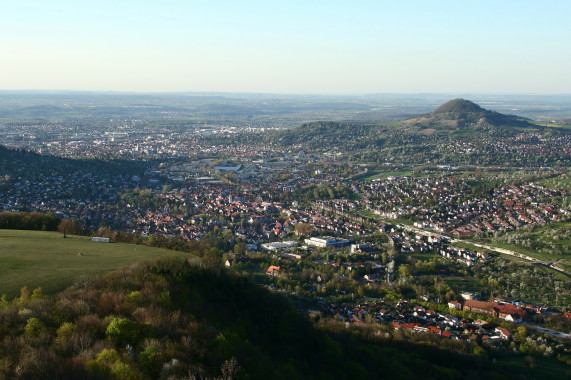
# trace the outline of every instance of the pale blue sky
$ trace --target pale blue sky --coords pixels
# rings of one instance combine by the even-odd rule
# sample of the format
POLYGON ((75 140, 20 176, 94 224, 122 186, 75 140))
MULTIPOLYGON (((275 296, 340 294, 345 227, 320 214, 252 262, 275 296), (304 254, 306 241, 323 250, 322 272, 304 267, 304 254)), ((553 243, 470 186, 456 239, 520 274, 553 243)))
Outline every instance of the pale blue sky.
POLYGON ((42 89, 134 91, 198 91, 343 94, 397 92, 402 93, 424 92, 521 93, 571 93, 571 0, 527 1, 523 0, 437 1, 333 1, 248 1, 102 0, 96 1, 0 0, 0 89, 42 89))

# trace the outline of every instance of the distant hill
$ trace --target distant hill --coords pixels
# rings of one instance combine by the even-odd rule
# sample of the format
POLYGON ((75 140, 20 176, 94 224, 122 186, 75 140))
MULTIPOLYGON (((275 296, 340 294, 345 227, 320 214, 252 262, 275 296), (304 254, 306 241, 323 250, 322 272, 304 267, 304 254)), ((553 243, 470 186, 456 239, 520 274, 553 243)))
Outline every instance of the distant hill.
POLYGON ((482 126, 497 127, 534 127, 530 120, 519 116, 509 115, 487 110, 468 100, 459 98, 450 101, 442 105, 432 112, 421 115, 417 117, 404 120, 404 123, 426 128, 448 129, 478 127, 482 126))
POLYGON ((374 139, 378 134, 379 126, 370 124, 326 121, 319 121, 306 123, 298 127, 271 134, 267 136, 270 140, 282 145, 290 146, 297 145, 314 148, 343 146, 351 140, 357 139, 360 140, 364 139, 367 140, 374 139))
MULTIPOLYGON (((241 142, 270 144, 311 153, 327 153, 331 159, 339 159, 339 152, 345 159, 380 163, 389 162, 401 164, 462 165, 501 165, 527 167, 554 166, 566 166, 569 161, 569 156, 565 149, 569 131, 567 127, 561 128, 540 125, 529 119, 487 110, 468 100, 462 99, 455 99, 445 103, 428 113, 412 118, 390 123, 362 123, 354 121, 319 121, 309 122, 294 128, 257 135, 241 142), (534 144, 541 146, 542 151, 537 154, 523 155, 519 153, 531 149, 529 139, 530 134, 535 136, 534 144), (458 155, 454 146, 457 142, 474 144, 473 148, 458 155), (492 142, 503 141, 510 147, 509 152, 497 152, 492 142)), ((231 144, 239 143, 234 136, 226 143, 231 144)))
POLYGON ((402 139, 405 134, 408 142, 427 143, 422 138, 428 135, 438 134, 470 136, 480 133, 486 133, 490 135, 513 135, 523 128, 538 129, 539 127, 528 119, 512 115, 507 115, 487 110, 468 100, 462 99, 455 99, 445 103, 432 112, 391 124, 377 124, 350 122, 317 121, 304 124, 298 127, 278 132, 268 136, 270 141, 287 146, 301 146, 314 149, 358 149, 387 146, 402 146, 402 139))
MULTIPOLYGON (((102 177, 115 176, 127 173, 142 175, 144 170, 142 163, 136 161, 89 159, 75 159, 65 158, 42 154, 27 150, 7 148, 4 146, 0 145, 0 177, 9 176, 20 181, 29 181, 42 180, 49 176, 66 176, 90 173, 96 176, 102 177)), ((1 179, 0 182, 0 189, 4 183, 1 179)))

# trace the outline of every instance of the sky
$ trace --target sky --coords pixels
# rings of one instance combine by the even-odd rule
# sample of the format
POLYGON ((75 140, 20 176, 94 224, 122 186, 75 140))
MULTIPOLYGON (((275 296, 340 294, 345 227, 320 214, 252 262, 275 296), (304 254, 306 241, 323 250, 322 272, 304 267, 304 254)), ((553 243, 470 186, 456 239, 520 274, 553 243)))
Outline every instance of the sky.
POLYGON ((238 92, 300 94, 437 93, 571 94, 571 1, 567 0, 467 0, 335 1, 308 0, 300 1, 153 0, 75 1, 0 0, 0 90, 63 90, 153 92, 238 92))

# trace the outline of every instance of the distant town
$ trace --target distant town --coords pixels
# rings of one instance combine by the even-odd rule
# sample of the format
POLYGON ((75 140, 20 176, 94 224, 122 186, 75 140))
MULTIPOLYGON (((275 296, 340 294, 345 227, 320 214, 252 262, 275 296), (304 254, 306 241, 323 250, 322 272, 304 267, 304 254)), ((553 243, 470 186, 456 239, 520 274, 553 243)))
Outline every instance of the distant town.
MULTIPOLYGON (((46 213, 81 225, 95 237, 94 242, 134 241, 140 244, 161 246, 172 240, 177 248, 204 240, 213 247, 212 255, 217 263, 275 292, 290 295, 308 317, 352 324, 380 324, 388 334, 432 334, 440 339, 474 342, 489 347, 511 347, 515 333, 528 338, 527 345, 538 346, 544 333, 549 341, 542 349, 545 356, 556 355, 558 339, 569 340, 571 290, 569 172, 563 161, 571 154, 570 134, 546 136, 544 129, 487 140, 451 139, 443 145, 456 156, 530 157, 528 161, 501 165, 462 163, 443 164, 440 158, 431 163, 413 164, 406 150, 379 159, 371 152, 359 159, 357 151, 327 142, 315 149, 301 142, 291 146, 278 141, 289 141, 308 128, 325 128, 311 124, 298 130, 233 123, 191 124, 173 131, 165 125, 154 128, 143 120, 126 119, 92 130, 70 123, 16 123, 0 128, 0 143, 11 148, 16 161, 2 170, 1 213, 46 213), (542 161, 549 166, 525 166, 542 161)), ((324 133, 333 138, 339 126, 327 124, 324 133)), ((437 132, 420 129, 424 137, 437 132)))

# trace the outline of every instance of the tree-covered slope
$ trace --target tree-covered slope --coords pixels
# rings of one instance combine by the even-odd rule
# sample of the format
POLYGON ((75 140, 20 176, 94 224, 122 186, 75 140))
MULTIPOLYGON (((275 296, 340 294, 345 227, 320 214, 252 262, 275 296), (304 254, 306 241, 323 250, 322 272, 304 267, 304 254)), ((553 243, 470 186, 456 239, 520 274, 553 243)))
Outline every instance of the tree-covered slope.
MULTIPOLYGON (((463 99, 456 99, 446 103, 429 113, 410 119, 388 124, 372 124, 368 123, 319 121, 307 123, 295 128, 257 136, 258 143, 273 144, 285 148, 313 153, 332 153, 341 152, 353 162, 409 164, 418 165, 460 165, 526 167, 558 167, 567 166, 569 162, 568 146, 571 135, 569 129, 539 126, 524 118, 486 110, 474 103, 463 99)), ((228 143, 252 143, 252 141, 228 141, 228 143)))
POLYGON ((0 305, 0 376, 7 378, 119 379, 258 378, 262 379, 327 378, 509 378, 517 372, 483 359, 438 348, 382 339, 374 330, 353 333, 343 327, 336 331, 315 328, 311 321, 297 312, 287 299, 216 267, 204 268, 193 266, 179 259, 163 258, 155 261, 145 261, 101 278, 84 278, 65 291, 50 298, 37 291, 23 290, 20 297, 10 300, 3 296, 0 305))
POLYGON ((532 128, 535 126, 527 119, 512 115, 507 115, 493 111, 489 111, 470 101, 459 98, 450 101, 442 105, 432 112, 418 117, 405 120, 406 123, 421 127, 426 127, 450 129, 455 128, 471 128, 483 126, 502 128, 509 127, 532 128))
POLYGON ((107 175, 112 176, 130 172, 142 174, 142 165, 136 161, 89 159, 74 159, 64 158, 40 154, 28 150, 16 149, 10 149, 0 145, 0 177, 8 176, 17 177, 21 180, 32 180, 49 176, 63 176, 78 173, 85 174, 90 173, 94 175, 107 175))

